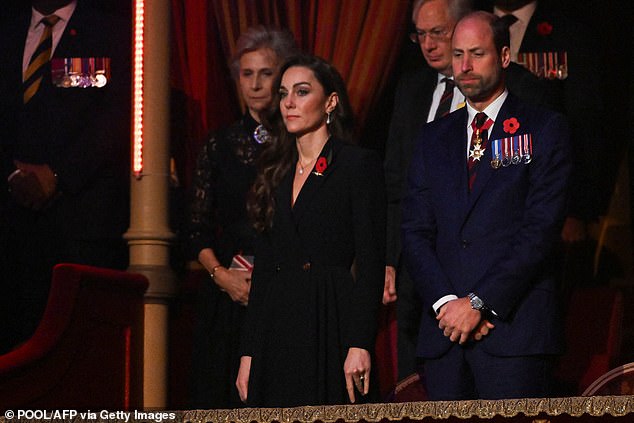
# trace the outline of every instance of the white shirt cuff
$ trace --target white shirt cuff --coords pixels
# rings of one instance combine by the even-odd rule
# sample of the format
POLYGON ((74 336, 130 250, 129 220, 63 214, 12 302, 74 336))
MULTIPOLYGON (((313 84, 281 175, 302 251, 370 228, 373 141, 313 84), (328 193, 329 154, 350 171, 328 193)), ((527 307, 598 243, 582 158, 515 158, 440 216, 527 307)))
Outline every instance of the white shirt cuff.
POLYGON ((433 304, 432 307, 435 313, 438 314, 440 308, 446 303, 452 300, 455 300, 459 298, 457 296, 453 294, 449 294, 442 297, 433 304))

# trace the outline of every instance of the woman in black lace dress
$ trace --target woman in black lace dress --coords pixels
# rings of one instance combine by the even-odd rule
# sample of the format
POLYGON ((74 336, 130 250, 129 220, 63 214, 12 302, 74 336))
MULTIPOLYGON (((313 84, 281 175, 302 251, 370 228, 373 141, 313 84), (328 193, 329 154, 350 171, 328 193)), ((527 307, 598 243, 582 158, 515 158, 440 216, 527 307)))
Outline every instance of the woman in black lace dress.
POLYGON ((259 26, 249 29, 239 38, 231 65, 232 73, 237 80, 247 111, 240 119, 228 127, 211 134, 200 152, 193 180, 193 193, 189 213, 188 247, 192 259, 197 259, 210 274, 210 279, 201 289, 198 300, 197 321, 193 349, 191 406, 197 408, 227 408, 241 406, 234 383, 239 365, 237 350, 243 316, 249 297, 251 271, 231 268, 232 258, 237 255, 247 258, 253 255, 253 242, 255 235, 246 215, 246 196, 256 176, 255 163, 268 134, 259 131, 260 113, 270 106, 272 99, 272 86, 281 65, 295 50, 294 40, 289 32, 259 26))

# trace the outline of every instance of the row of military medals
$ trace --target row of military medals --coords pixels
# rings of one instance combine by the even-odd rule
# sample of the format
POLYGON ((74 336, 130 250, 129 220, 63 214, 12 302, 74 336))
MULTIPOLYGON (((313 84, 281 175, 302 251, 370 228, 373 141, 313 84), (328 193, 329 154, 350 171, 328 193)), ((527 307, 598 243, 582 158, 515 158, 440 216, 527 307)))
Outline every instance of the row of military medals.
MULTIPOLYGON (((507 167, 512 164, 515 165, 522 163, 527 164, 531 162, 532 158, 532 138, 531 134, 524 134, 516 136, 494 140, 491 142, 492 154, 492 159, 490 163, 492 168, 497 169, 501 167, 507 167)), ((475 128, 475 139, 469 157, 478 162, 484 154, 485 149, 482 146, 481 129, 475 128)))
POLYGON ((491 142, 492 152, 492 157, 491 164, 492 168, 497 169, 501 167, 507 167, 512 164, 517 165, 521 163, 528 164, 532 161, 532 138, 531 134, 523 134, 516 136, 494 140, 491 142))

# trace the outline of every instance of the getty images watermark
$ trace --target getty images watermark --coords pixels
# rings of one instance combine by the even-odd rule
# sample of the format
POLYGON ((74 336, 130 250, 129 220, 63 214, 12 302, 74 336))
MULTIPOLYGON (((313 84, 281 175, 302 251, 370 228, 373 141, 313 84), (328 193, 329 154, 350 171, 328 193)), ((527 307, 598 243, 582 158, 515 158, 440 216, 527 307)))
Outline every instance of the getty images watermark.
POLYGON ((177 416, 176 412, 156 411, 114 411, 102 410, 98 411, 58 410, 6 410, 4 416, 6 420, 35 420, 52 421, 83 420, 97 420, 101 421, 110 420, 121 422, 128 422, 137 421, 161 423, 168 422, 176 420, 177 416))

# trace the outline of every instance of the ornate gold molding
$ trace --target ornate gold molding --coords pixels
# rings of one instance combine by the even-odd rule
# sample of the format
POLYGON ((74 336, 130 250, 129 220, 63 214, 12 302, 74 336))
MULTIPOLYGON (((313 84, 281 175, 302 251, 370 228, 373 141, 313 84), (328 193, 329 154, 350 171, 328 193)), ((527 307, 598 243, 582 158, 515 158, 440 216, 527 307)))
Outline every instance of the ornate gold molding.
POLYGON ((552 416, 566 414, 576 417, 584 415, 621 417, 634 412, 634 396, 597 396, 593 397, 576 397, 533 399, 491 400, 422 402, 369 404, 361 405, 310 406, 291 408, 260 408, 221 410, 195 410, 179 413, 180 421, 193 423, 222 422, 244 423, 259 422, 302 423, 321 422, 325 423, 365 421, 369 422, 410 420, 421 420, 425 418, 446 419, 450 417, 465 419, 473 417, 488 419, 495 417, 512 417, 522 414, 526 416, 536 416, 542 413, 552 416))

